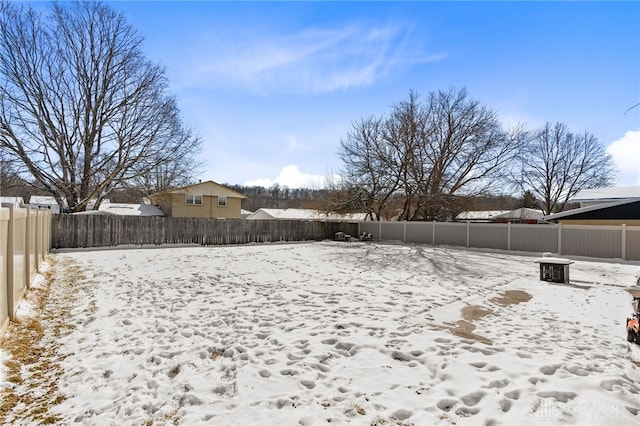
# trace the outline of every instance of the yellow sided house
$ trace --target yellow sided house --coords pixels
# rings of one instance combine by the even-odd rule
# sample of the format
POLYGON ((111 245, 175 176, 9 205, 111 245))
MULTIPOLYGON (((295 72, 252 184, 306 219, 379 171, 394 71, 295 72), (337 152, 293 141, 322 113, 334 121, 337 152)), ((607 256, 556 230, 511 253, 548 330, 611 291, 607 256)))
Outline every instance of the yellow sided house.
POLYGON ((226 219, 241 219, 241 200, 248 198, 244 194, 234 191, 213 181, 209 180, 184 187, 150 195, 151 204, 159 206, 166 216, 177 217, 211 218, 226 219))

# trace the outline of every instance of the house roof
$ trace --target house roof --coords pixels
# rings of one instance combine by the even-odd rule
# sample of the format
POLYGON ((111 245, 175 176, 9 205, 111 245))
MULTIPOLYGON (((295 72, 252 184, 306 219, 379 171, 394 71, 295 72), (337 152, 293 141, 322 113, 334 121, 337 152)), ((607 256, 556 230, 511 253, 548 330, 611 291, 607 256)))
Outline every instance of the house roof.
MULTIPOLYGON (((39 205, 43 206, 52 205, 58 205, 58 204, 54 196, 46 196, 32 195, 29 200, 29 204, 34 205, 39 205)), ((62 198, 62 203, 63 203, 62 207, 67 208, 68 204, 66 198, 62 198)))
POLYGON ((602 202, 613 201, 621 199, 640 198, 640 186, 634 186, 632 187, 617 187, 605 188, 585 189, 578 192, 571 200, 573 202, 602 201, 602 202))
POLYGON ((318 210, 310 209, 281 209, 261 208, 246 218, 251 220, 260 219, 300 220, 364 220, 367 214, 361 213, 339 214, 323 212, 318 210))
POLYGON ((584 207, 570 210, 550 215, 544 216, 543 219, 550 221, 561 219, 574 218, 578 219, 581 217, 575 217, 594 212, 600 212, 599 216, 610 214, 605 218, 614 219, 640 219, 640 197, 624 199, 621 200, 584 207), (628 205, 632 209, 617 209, 618 211, 622 211, 624 216, 635 207, 637 212, 636 217, 614 217, 620 215, 620 213, 616 213, 614 214, 612 209, 614 209, 628 205), (609 212, 605 212, 605 210, 609 210, 609 212))
POLYGON ((164 216, 164 213, 156 206, 144 204, 136 204, 114 203, 108 203, 106 204, 101 204, 99 208, 100 211, 105 211, 119 215, 138 216, 164 216))
POLYGON ((102 203, 97 210, 90 210, 78 213, 79 214, 108 215, 133 216, 164 216, 164 213, 156 206, 144 204, 111 203, 102 203))
POLYGON ((528 208, 520 208, 512 211, 495 216, 494 218, 498 219, 508 219, 531 220, 537 220, 542 219, 544 215, 542 211, 537 210, 528 208))
POLYGON ((16 207, 20 207, 24 202, 23 197, 0 197, 0 204, 3 203, 7 203, 12 204, 16 207))
POLYGON ((42 196, 32 195, 29 200, 30 205, 31 204, 43 204, 41 205, 57 204, 57 202, 53 196, 42 196))
POLYGON ((511 212, 508 210, 480 211, 466 211, 462 212, 456 216, 455 220, 491 220, 497 217, 511 212))
POLYGON ((171 194, 188 194, 192 193, 196 195, 202 195, 221 196, 231 198, 238 198, 245 199, 249 197, 215 182, 211 180, 203 182, 201 182, 183 187, 170 190, 150 195, 150 197, 161 195, 166 193, 171 194))

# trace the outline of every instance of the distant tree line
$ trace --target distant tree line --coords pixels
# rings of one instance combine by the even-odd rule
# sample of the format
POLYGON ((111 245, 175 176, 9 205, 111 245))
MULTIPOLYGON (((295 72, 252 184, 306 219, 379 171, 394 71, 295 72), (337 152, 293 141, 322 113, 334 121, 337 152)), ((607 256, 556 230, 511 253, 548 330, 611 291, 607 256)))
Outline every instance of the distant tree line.
MULTIPOLYGON (((335 211, 335 199, 343 196, 339 190, 333 189, 292 188, 276 184, 269 187, 235 185, 237 184, 223 184, 229 188, 248 196, 242 203, 242 209, 253 212, 261 208, 275 208, 284 209, 295 208, 314 209, 322 211, 335 211)), ((488 195, 472 197, 460 197, 456 199, 455 206, 451 206, 452 212, 456 214, 466 210, 511 210, 522 207, 537 208, 532 194, 528 193, 521 197, 516 197, 509 195, 488 195)), ((22 197, 27 203, 32 195, 50 195, 45 191, 41 190, 34 184, 14 175, 3 174, 0 168, 0 195, 5 196, 11 196, 22 197)), ((108 200, 113 203, 139 203, 151 192, 143 187, 128 186, 111 191, 108 200)), ((403 200, 399 197, 389 202, 399 208, 403 200)), ((354 212, 354 208, 343 211, 354 212)))
POLYGON ((325 201, 329 196, 330 191, 325 189, 295 188, 290 188, 286 186, 275 184, 268 188, 259 186, 246 186, 230 184, 224 184, 228 187, 249 197, 243 201, 242 208, 251 211, 255 211, 261 208, 314 208, 324 210, 325 201))
MULTIPOLYGON (((232 184, 224 184, 229 188, 248 196, 247 200, 243 200, 242 208, 251 211, 255 211, 261 208, 277 208, 282 209, 293 208, 314 209, 322 211, 335 211, 336 199, 342 198, 343 194, 339 189, 290 188, 286 186, 275 184, 270 187, 234 185, 232 184)), ((456 204, 453 208, 456 214, 466 210, 513 210, 521 207, 536 208, 535 197, 528 191, 521 197, 516 197, 509 195, 493 195, 489 194, 470 197, 460 197, 456 199, 456 204)), ((394 199, 389 204, 399 208, 405 200, 401 197, 394 199)), ((340 212, 354 212, 356 209, 350 208, 340 212)))

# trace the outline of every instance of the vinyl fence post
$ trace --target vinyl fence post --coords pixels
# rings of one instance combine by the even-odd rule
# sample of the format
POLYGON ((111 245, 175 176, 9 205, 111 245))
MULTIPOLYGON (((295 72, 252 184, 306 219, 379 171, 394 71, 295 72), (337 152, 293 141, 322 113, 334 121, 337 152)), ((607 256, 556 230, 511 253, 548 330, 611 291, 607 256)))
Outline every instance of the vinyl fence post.
POLYGON ((626 257, 626 225, 622 223, 621 228, 621 256, 623 260, 627 260, 626 257))
POLYGON ((404 221, 403 226, 403 242, 407 243, 406 242, 406 229, 407 223, 408 222, 404 221))
POLYGON ((14 290, 14 255, 15 223, 14 206, 5 204, 5 206, 9 208, 9 219, 7 237, 7 259, 6 263, 7 291, 7 301, 8 313, 11 320, 15 320, 15 312, 18 306, 15 306, 14 290))
POLYGON ((469 248, 470 242, 470 222, 468 221, 466 221, 466 248, 469 248))
POLYGON ((30 287, 31 278, 30 274, 31 268, 31 258, 30 254, 32 249, 31 244, 31 235, 33 231, 31 227, 31 211, 30 207, 26 207, 25 231, 24 258, 24 270, 25 284, 27 289, 31 288, 30 287))
POLYGON ((34 228, 35 236, 35 271, 38 272, 40 271, 39 265, 41 261, 40 247, 41 243, 40 238, 41 232, 42 232, 40 224, 41 217, 40 210, 36 208, 35 213, 35 230, 34 228))
POLYGON ((558 254, 561 255, 562 253, 562 225, 560 222, 558 225, 558 254))
POLYGON ((508 222, 507 225, 507 250, 510 251, 511 249, 511 222, 508 222))
POLYGON ((436 222, 434 219, 432 222, 432 245, 436 246, 435 245, 436 241, 436 222))

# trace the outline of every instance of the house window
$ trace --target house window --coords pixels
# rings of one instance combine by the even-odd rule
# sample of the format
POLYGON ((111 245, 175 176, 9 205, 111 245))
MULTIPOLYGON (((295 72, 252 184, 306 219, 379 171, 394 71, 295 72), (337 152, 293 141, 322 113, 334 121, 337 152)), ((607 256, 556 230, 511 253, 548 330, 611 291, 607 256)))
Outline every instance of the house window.
POLYGON ((202 205, 203 203, 203 196, 201 195, 193 195, 187 194, 186 197, 186 201, 185 201, 187 205, 202 205))
POLYGON ((227 197, 218 196, 218 206, 221 207, 226 207, 227 205, 227 197))

